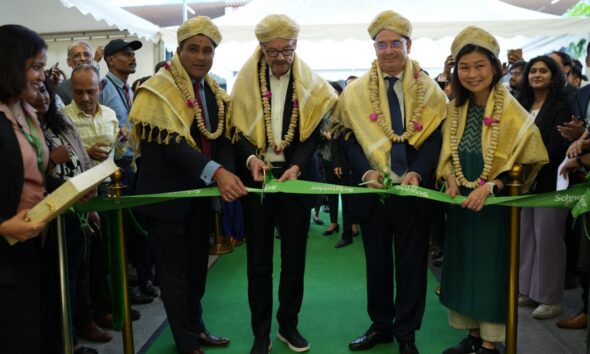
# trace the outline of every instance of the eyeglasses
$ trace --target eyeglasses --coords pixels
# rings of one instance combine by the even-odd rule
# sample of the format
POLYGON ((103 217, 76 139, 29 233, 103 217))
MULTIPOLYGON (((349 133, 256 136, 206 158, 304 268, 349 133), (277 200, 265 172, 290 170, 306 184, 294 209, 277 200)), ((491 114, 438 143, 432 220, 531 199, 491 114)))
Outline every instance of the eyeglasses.
POLYGON ((270 57, 275 57, 279 55, 279 53, 284 57, 289 57, 294 54, 295 49, 293 48, 285 48, 280 50, 271 48, 270 49, 265 47, 266 54, 270 57))
POLYGON ((386 50, 389 48, 397 49, 401 48, 404 42, 403 38, 402 40, 394 40, 389 43, 385 42, 379 42, 375 43, 375 47, 379 50, 386 50))

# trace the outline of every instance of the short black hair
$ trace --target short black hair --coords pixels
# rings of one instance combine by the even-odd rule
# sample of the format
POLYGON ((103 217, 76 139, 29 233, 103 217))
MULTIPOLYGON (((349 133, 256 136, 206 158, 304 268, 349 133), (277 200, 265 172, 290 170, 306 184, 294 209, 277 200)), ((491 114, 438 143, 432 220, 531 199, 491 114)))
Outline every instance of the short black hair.
POLYGON ((573 67, 573 62, 571 56, 566 53, 559 51, 553 51, 548 55, 554 54, 560 57, 562 63, 564 67, 573 67))
POLYGON ((567 95, 565 88, 566 83, 565 80, 565 76, 560 66, 554 59, 547 55, 541 55, 543 56, 538 56, 530 60, 523 73, 523 78, 520 85, 519 92, 519 100, 521 104, 526 110, 530 109, 534 101, 534 92, 530 85, 528 76, 533 65, 538 62, 544 62, 551 72, 551 82, 549 86, 549 97, 557 97, 567 95))
POLYGON ((43 84, 49 96, 49 104, 47 112, 45 113, 44 120, 45 127, 46 127, 52 130, 54 134, 58 135, 67 130, 68 126, 64 117, 61 112, 57 109, 56 103, 55 92, 51 84, 47 78, 43 84))
POLYGON ((509 68, 509 72, 516 68, 520 68, 522 70, 527 64, 527 62, 523 60, 519 60, 511 64, 511 65, 509 68))
POLYGON ((461 58, 465 55, 476 52, 482 53, 489 60, 494 71, 494 76, 490 87, 493 88, 499 81, 502 77, 502 67, 497 57, 490 51, 482 47, 471 44, 468 44, 460 50, 458 54, 456 55, 452 78, 452 91, 455 97, 455 106, 459 107, 465 104, 471 95, 471 92, 462 85, 459 78, 458 70, 458 66, 461 58))
POLYGON ((27 84, 26 78, 27 64, 28 60, 38 55, 43 51, 47 49, 47 44, 37 33, 23 26, 19 25, 9 24, 0 26, 0 102, 6 102, 13 98, 20 97, 27 84))

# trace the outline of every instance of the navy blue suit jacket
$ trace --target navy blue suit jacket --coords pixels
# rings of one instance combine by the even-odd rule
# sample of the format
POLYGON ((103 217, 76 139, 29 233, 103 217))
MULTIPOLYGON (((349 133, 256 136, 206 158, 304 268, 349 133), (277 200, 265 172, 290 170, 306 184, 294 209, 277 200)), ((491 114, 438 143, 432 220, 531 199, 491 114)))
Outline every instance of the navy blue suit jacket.
MULTIPOLYGON (((140 194, 146 194, 170 192, 202 188, 206 186, 200 177, 205 166, 211 159, 196 150, 184 139, 177 143, 172 138, 169 145, 156 143, 154 138, 153 142, 141 141, 141 157, 138 163, 138 168, 135 193, 140 194)), ((170 221, 181 220, 189 211, 192 203, 192 199, 179 199, 177 200, 138 207, 137 211, 148 216, 163 220, 170 221)), ((233 147, 229 139, 223 135, 218 139, 211 141, 212 159, 220 164, 229 171, 235 171, 235 164, 233 147)), ((207 108, 210 122, 212 127, 216 127, 218 110, 214 95, 209 86, 205 84, 205 92, 207 108)), ((200 134, 195 122, 191 128, 191 135, 196 142, 200 144, 200 134)))
POLYGON ((590 119, 590 117, 586 117, 587 109, 590 102, 590 85, 586 85, 578 90, 576 94, 573 99, 572 107, 572 111, 575 116, 580 117, 585 120, 590 119))

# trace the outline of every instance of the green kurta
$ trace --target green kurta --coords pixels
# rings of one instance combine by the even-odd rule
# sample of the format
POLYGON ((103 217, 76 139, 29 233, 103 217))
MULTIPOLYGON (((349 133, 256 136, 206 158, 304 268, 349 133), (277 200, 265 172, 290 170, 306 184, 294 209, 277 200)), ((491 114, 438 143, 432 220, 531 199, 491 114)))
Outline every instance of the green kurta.
MULTIPOLYGON (((508 265, 509 208, 489 206, 477 212, 450 205, 447 209, 447 221, 444 250, 444 262, 442 273, 440 301, 450 309, 481 321, 500 323, 506 323, 506 300, 508 265)), ((481 145, 482 128, 484 108, 469 104, 466 126, 458 148, 460 161, 465 177, 469 180, 474 180, 480 175, 484 165, 481 145)), ((471 190, 462 187, 461 194, 467 196, 471 190)))

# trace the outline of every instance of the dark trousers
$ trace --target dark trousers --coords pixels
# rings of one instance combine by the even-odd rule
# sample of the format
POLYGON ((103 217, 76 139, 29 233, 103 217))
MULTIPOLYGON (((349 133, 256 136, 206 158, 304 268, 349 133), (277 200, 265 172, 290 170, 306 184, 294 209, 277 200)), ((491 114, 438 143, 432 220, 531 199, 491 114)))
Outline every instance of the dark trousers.
POLYGON ((169 323, 179 352, 190 352, 200 347, 196 336, 205 329, 201 316, 202 315, 201 300, 204 294, 207 274, 209 241, 213 216, 211 198, 195 198, 189 212, 182 219, 175 221, 167 221, 150 218, 146 218, 146 226, 150 235, 150 242, 155 258, 162 298, 169 323))
POLYGON ((301 196, 293 194, 266 194, 262 205, 259 195, 250 194, 243 198, 246 242, 247 250, 248 295, 251 314, 251 323, 254 336, 259 337, 269 336, 271 325, 273 294, 272 276, 273 272, 274 224, 277 219, 280 236, 281 248, 281 268, 279 290, 279 306, 277 317, 280 329, 289 329, 296 328, 298 323, 298 315, 302 304, 304 285, 304 275, 307 239, 309 228, 310 207, 303 204, 301 196))
MULTIPOLYGON (((356 223, 353 219, 351 212, 351 204, 352 200, 351 196, 346 194, 341 194, 342 202, 342 216, 343 226, 342 239, 345 240, 352 241, 353 236, 352 225, 356 223)), ((352 177, 345 170, 341 182, 342 185, 351 186, 353 185, 352 181, 352 177)))
MULTIPOLYGON (((8 252, 15 261, 18 273, 13 282, 6 282, 0 283, 0 353, 39 354, 42 349, 42 317, 46 314, 42 306, 42 296, 49 295, 41 292, 41 282, 43 270, 41 264, 41 241, 38 237, 33 239, 10 246, 6 244, 5 247, 12 247, 8 252)), ((2 252, 0 256, 6 254, 2 252)))
POLYGON ((389 196, 383 204, 375 202, 367 220, 360 221, 366 258, 368 303, 368 311, 372 324, 370 330, 393 334, 399 342, 414 341, 414 332, 420 328, 425 306, 426 288, 427 255, 430 223, 424 221, 424 209, 420 200, 408 197, 389 196), (394 287, 396 290, 394 299, 394 287))
MULTIPOLYGON (((327 196, 328 200, 328 204, 330 209, 330 222, 335 224, 338 222, 339 200, 339 194, 331 194, 327 196)), ((331 184, 340 185, 342 181, 335 175, 332 162, 328 160, 322 159, 326 181, 327 183, 331 184)))
MULTIPOLYGON (((138 281, 142 284, 152 280, 152 254, 150 248, 148 239, 140 234, 133 225, 130 218, 130 210, 126 210, 123 214, 124 222, 124 230, 128 245, 128 250, 129 258, 137 271, 138 281)), ((123 190, 125 195, 133 195, 135 183, 135 172, 131 166, 132 159, 127 158, 123 158, 116 161, 117 165, 122 169, 124 173, 122 183, 127 187, 123 190)))

